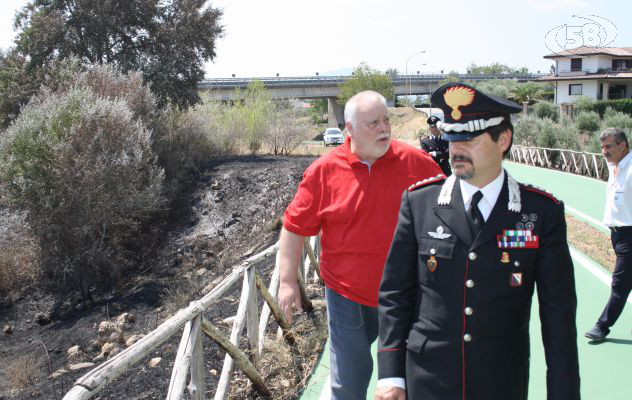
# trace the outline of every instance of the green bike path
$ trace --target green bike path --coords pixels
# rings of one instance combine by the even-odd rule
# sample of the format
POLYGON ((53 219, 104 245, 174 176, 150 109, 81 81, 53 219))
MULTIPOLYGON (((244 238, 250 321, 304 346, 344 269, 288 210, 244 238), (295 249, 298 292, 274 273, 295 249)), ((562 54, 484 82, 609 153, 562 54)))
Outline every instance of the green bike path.
MULTIPOLYGON (((620 400, 632 398, 632 389, 629 384, 630 374, 632 370, 632 301, 628 298, 628 304, 605 342, 596 344, 583 337, 583 333, 592 327, 602 310, 609 296, 610 291, 607 281, 610 275, 604 268, 596 264, 582 254, 571 248, 574 263, 578 304, 577 314, 578 344, 580 367, 582 400, 620 400)), ((605 199, 605 183, 594 179, 564 173, 505 161, 504 166, 518 181, 533 184, 550 192, 563 201, 568 212, 601 229, 606 230, 601 223, 605 199)), ((531 323, 531 362, 529 400, 546 400, 546 367, 540 331, 537 297, 534 296, 531 323)), ((329 345, 327 344, 317 368, 310 379, 301 400, 330 400, 328 384, 329 366, 329 345)), ((376 382, 375 365, 374 372, 369 388, 367 399, 372 399, 376 382)), ((375 344, 372 350, 375 356, 376 348, 375 344)))

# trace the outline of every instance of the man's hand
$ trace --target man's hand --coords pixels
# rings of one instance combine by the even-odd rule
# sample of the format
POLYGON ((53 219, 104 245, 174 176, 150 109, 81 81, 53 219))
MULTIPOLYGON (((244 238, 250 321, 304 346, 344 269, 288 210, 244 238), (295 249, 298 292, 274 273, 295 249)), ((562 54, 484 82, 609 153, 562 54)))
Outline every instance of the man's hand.
POLYGON ((392 386, 388 386, 384 387, 376 388, 374 400, 406 400, 406 394, 404 389, 398 387, 392 386))
POLYGON ((293 308, 296 308, 298 311, 302 311, 301 299, 300 290, 297 282, 289 283, 281 282, 279 287, 278 298, 279 305, 287 320, 290 325, 293 319, 293 308))

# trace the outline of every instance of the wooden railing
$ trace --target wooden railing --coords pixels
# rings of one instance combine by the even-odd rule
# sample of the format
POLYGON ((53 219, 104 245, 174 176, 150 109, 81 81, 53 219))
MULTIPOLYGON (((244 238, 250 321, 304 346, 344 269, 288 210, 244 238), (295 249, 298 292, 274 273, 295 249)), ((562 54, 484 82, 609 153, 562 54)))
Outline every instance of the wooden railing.
MULTIPOLYGON (((204 288, 205 295, 168 319, 133 345, 81 377, 62 400, 84 400, 94 396, 106 385, 142 359, 184 327, 176 357, 166 398, 171 400, 182 399, 187 388, 191 399, 198 400, 205 399, 205 383, 204 358, 201 335, 206 334, 227 352, 214 399, 227 399, 235 363, 250 380, 257 391, 267 396, 271 394, 256 366, 263 350, 267 325, 272 312, 286 341, 293 345, 294 339, 288 323, 275 300, 279 285, 278 242, 267 249, 249 258, 233 269, 231 273, 216 286, 204 288), (216 327, 203 316, 203 312, 220 299, 243 275, 243 280, 240 301, 229 339, 225 337, 216 327), (277 261, 267 288, 255 268, 257 263, 274 255, 277 261), (245 325, 251 354, 251 359, 237 346, 245 325), (260 315, 258 311, 257 289, 265 300, 260 315)), ((299 271, 299 286, 302 296, 304 309, 309 312, 313 307, 306 293, 305 280, 313 268, 315 281, 320 281, 320 269, 318 257, 320 244, 317 236, 305 240, 299 271)))
POLYGON ((604 180, 608 180, 608 170, 606 161, 601 154, 560 149, 554 149, 513 145, 511 151, 511 160, 520 163, 563 171, 604 180))

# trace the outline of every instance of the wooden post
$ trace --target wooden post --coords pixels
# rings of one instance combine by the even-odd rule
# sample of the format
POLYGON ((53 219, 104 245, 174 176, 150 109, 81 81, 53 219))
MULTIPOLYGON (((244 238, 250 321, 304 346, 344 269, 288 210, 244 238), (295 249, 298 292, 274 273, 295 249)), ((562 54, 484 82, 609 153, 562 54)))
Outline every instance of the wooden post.
POLYGON ((191 321, 188 321, 185 326, 174 364, 167 396, 166 400, 178 400, 182 397, 186 384, 186 380, 191 364, 193 351, 200 341, 200 320, 199 315, 191 321))
MULTIPOLYGON (((236 317, 234 321, 230 337, 230 341, 233 345, 238 346, 239 338, 244 327, 248 300, 250 296, 250 289, 247 274, 244 274, 241 296, 236 317)), ((232 377, 233 363, 233 359, 228 353, 225 357, 224 362, 215 396, 215 400, 222 400, 226 399, 228 395, 230 382, 232 377)))
POLYGON ((249 361, 247 356, 232 343, 232 340, 227 340, 221 333, 221 332, 212 325, 205 319, 202 320, 202 330, 210 337, 232 357, 237 365, 246 375, 253 384, 256 390, 265 396, 271 396, 271 392, 267 388, 263 379, 252 363, 249 361))
POLYGON ((258 327, 259 323, 258 304, 258 299, 256 287, 256 271, 254 267, 252 267, 246 271, 248 282, 250 295, 248 299, 246 328, 247 326, 247 333, 250 349, 253 354, 253 361, 255 365, 260 361, 260 353, 258 347, 258 327))
POLYGON ((303 309, 308 312, 311 312, 314 308, 307 294, 305 283, 302 274, 299 268, 299 273, 297 274, 298 284, 301 296, 301 301, 303 309))
POLYGON ((304 245, 304 249, 308 256, 310 261, 311 265, 313 265, 316 273, 321 284, 323 282, 322 279, 320 271, 320 265, 315 255, 311 244, 309 238, 306 237, 305 240, 304 245))
POLYGON ((256 279, 257 286, 261 292, 263 298, 264 298, 272 313, 275 317, 284 336, 288 343, 293 344, 295 343, 291 330, 290 326, 288 322, 275 299, 267 289, 261 278, 257 272, 256 279))
MULTIPOLYGON (((267 299, 265 303, 264 303, 259 324, 259 338, 258 349, 260 353, 263 352, 264 343, 266 335, 265 334, 266 329, 271 311, 267 299)), ((274 299, 276 298, 279 286, 279 256, 278 251, 276 255, 276 260, 275 267, 272 274, 270 282, 269 290, 271 298, 274 299)), ((259 287, 259 282, 257 282, 257 286, 259 287)), ((265 288, 265 285, 261 285, 265 288)))
POLYGON ((205 382, 205 368, 204 363, 202 335, 200 334, 202 331, 202 316, 200 313, 193 321, 193 326, 195 338, 191 363, 191 378, 188 387, 191 399, 196 400, 206 400, 205 393, 206 389, 205 382))

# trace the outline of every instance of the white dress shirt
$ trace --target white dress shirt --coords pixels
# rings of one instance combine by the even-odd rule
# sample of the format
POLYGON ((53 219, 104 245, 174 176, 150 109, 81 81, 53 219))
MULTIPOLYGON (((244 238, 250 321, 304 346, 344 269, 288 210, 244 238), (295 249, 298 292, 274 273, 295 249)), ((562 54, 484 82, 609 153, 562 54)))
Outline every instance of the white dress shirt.
POLYGON ((482 192, 483 196, 478 204, 479 209, 485 221, 488 219, 501 191, 504 182, 505 174, 504 169, 501 169, 501 173, 491 182, 482 188, 479 188, 463 180, 459 180, 463 202, 466 210, 468 210, 473 196, 479 190, 482 192))
POLYGON ((614 163, 608 163, 609 176, 607 186, 605 207, 603 221, 605 225, 611 227, 632 226, 632 152, 630 152, 618 163, 618 173, 616 177, 614 175, 614 163))
MULTIPOLYGON (((501 191, 505 178, 505 170, 501 168, 501 172, 497 178, 482 188, 479 188, 461 179, 459 181, 463 202, 466 210, 468 210, 470 204, 473 196, 479 190, 482 192, 483 196, 479 202, 478 206, 485 221, 488 219, 501 191)), ((405 379, 400 377, 389 377, 389 378, 378 379, 377 386, 378 388, 382 387, 393 386, 405 389, 405 379)))

